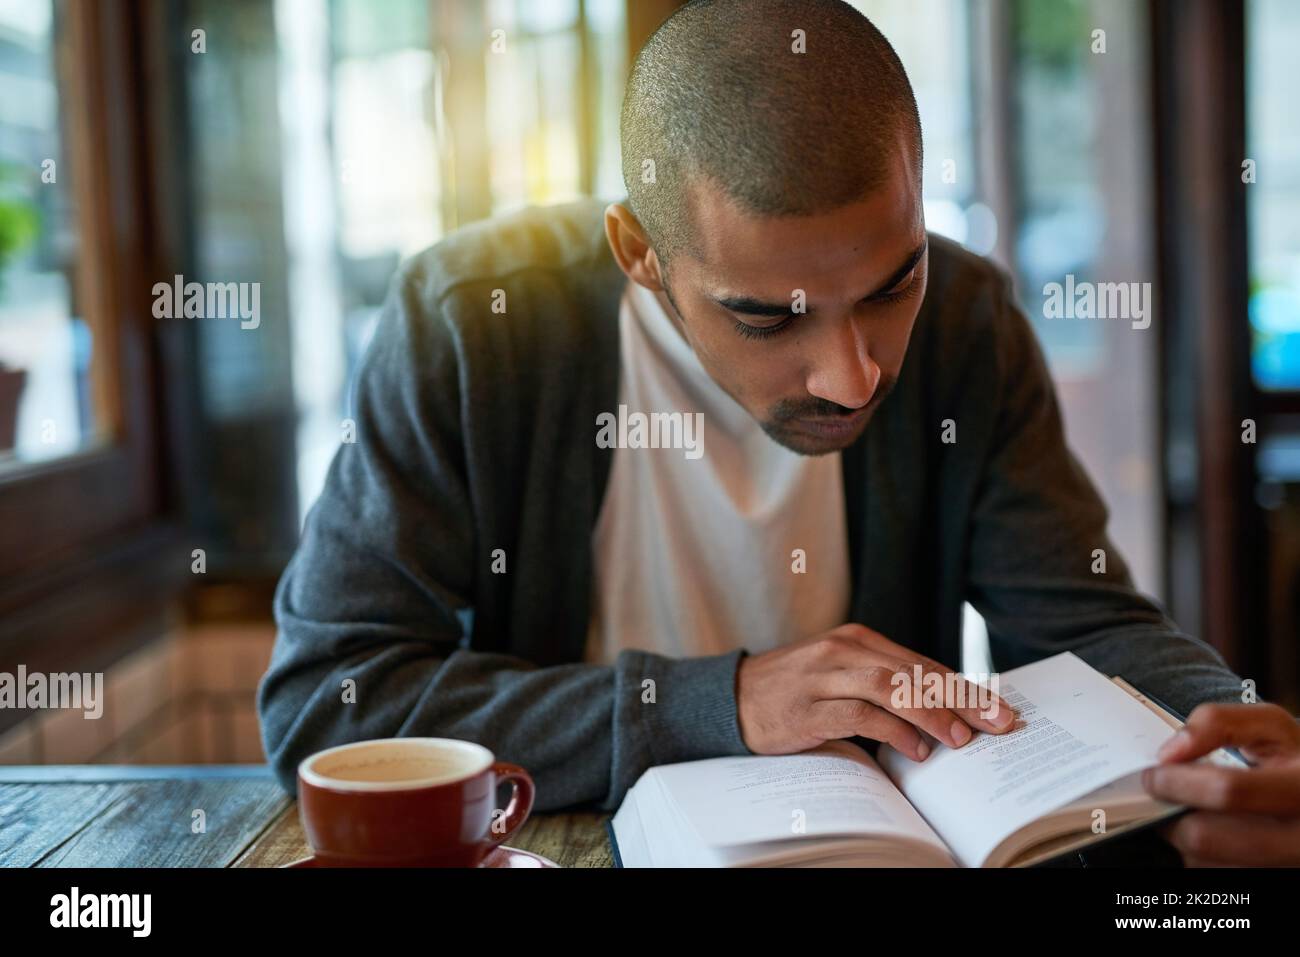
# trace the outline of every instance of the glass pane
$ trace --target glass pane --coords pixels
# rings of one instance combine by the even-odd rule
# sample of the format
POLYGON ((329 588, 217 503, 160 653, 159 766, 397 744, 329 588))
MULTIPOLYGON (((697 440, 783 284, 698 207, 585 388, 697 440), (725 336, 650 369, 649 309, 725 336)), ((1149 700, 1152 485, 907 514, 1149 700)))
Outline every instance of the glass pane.
POLYGON ((1160 493, 1157 377, 1159 316, 1153 316, 1154 264, 1150 138, 1148 41, 1143 7, 1124 0, 1063 0, 1055 4, 1018 0, 1012 7, 1016 133, 1012 171, 1019 219, 1015 226, 1015 267, 1019 298, 1035 327, 1056 381, 1068 441, 1101 491, 1110 513, 1109 530, 1140 588, 1158 595, 1162 582, 1160 493), (1097 309, 1073 308, 1079 296, 1096 296, 1097 309), (1052 306, 1053 295, 1072 300, 1064 309, 1052 306))
MULTIPOLYGON (((1021 211, 1016 256, 1025 297, 1070 274, 1080 283, 1096 280, 1096 259, 1106 226, 1096 170, 1098 99, 1088 38, 1093 25, 1089 5, 1081 0, 1046 5, 1029 0, 1016 3, 1017 104, 1020 123, 1018 148, 1021 211)), ((1103 327, 1097 322, 1044 321, 1041 310, 1029 310, 1057 375, 1080 378, 1098 374, 1104 353, 1103 327)))
POLYGON ((425 0, 403 0, 383 4, 338 0, 333 5, 333 73, 325 80, 331 90, 335 172, 339 209, 339 242, 343 256, 360 262, 382 256, 385 270, 394 265, 396 257, 410 255, 436 241, 443 233, 441 184, 438 172, 438 148, 431 109, 436 63, 430 44, 432 34, 425 0))
POLYGON ((1251 0, 1247 10, 1247 118, 1248 158, 1254 162, 1254 181, 1247 186, 1250 284, 1249 313, 1253 334, 1253 374, 1258 387, 1268 390, 1300 390, 1300 115, 1295 102, 1295 51, 1300 45, 1300 6, 1289 0, 1251 0))
POLYGON ((579 110, 582 92, 580 88, 580 39, 576 26, 576 5, 568 0, 498 2, 490 5, 492 28, 504 30, 504 47, 486 58, 487 118, 493 211, 499 212, 531 204, 547 204, 577 198, 581 192, 579 110))
POLYGON ((593 60, 592 75, 586 90, 594 128, 595 171, 593 185, 594 195, 610 199, 622 198, 625 194, 621 168, 621 152, 619 122, 626 75, 629 68, 626 53, 626 27, 622 0, 587 0, 585 8, 588 33, 588 49, 593 60))
POLYGON ((973 146, 970 49, 971 39, 967 4, 962 0, 852 0, 852 5, 862 12, 886 37, 904 65, 916 96, 924 138, 923 194, 927 229, 962 243, 981 255, 991 253, 997 236, 996 221, 986 205, 977 201, 978 189, 973 146))
POLYGON ((71 165, 67 156, 65 104, 58 83, 58 25, 52 0, 0 0, 0 163, 0 466, 44 460, 78 451, 91 443, 97 426, 90 385, 91 335, 75 285, 78 245, 71 165))
MULTIPOLYGON (((270 355, 268 326, 233 343, 249 352, 242 364, 293 389, 299 500, 303 513, 314 502, 352 414, 349 387, 398 264, 473 216, 576 198, 586 189, 610 199, 623 195, 617 129, 627 58, 624 0, 273 0, 268 4, 230 4, 215 0, 188 0, 189 18, 240 37, 191 67, 190 110, 194 124, 199 251, 253 250, 266 285, 285 290, 292 375, 267 376, 262 360, 270 355), (209 151, 248 140, 262 144, 236 164, 212 164, 209 151), (283 223, 257 212, 283 207, 283 223), (259 23, 269 8, 275 31, 259 23), (283 253, 264 246, 283 237, 283 253), (266 188, 247 196, 249 180, 266 188), (239 223, 222 215, 237 207, 239 223)), ((204 385, 204 404, 218 412, 229 393, 209 370, 204 385)), ((205 367, 217 361, 217 343, 202 339, 199 352, 205 367)), ((235 264, 205 259, 224 276, 235 264)))
POLYGON ((273 566, 292 546, 296 532, 293 488, 283 478, 291 473, 294 462, 292 352, 287 317, 290 297, 285 278, 289 262, 283 219, 285 181, 281 169, 279 70, 273 5, 266 3, 228 3, 221 0, 190 0, 177 15, 182 24, 201 24, 206 33, 206 51, 198 56, 186 50, 181 63, 185 72, 189 195, 184 200, 193 253, 182 263, 185 282, 237 284, 241 295, 257 295, 255 321, 213 319, 191 320, 177 332, 191 340, 194 358, 192 378, 198 414, 186 425, 190 440, 202 449, 202 468, 196 471, 196 522, 206 543, 208 572, 273 566))

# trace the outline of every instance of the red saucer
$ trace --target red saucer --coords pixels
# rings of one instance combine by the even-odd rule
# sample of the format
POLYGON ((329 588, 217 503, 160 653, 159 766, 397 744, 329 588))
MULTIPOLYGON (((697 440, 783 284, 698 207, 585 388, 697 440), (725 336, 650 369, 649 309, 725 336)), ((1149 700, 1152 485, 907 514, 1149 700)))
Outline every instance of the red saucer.
MULTIPOLYGON (((545 857, 523 850, 504 846, 500 846, 492 850, 478 867, 485 868, 557 868, 560 866, 545 857)), ((282 866, 288 868, 313 867, 319 866, 314 857, 308 857, 282 866)))

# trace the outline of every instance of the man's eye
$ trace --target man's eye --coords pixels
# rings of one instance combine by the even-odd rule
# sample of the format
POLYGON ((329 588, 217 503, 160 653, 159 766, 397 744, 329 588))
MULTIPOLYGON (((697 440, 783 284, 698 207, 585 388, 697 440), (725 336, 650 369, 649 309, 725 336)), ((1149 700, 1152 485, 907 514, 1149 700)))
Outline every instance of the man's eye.
POLYGON ((912 292, 915 286, 915 270, 913 270, 904 281, 893 289, 879 296, 875 301, 888 303, 897 301, 902 299, 912 292))
POLYGON ((737 333, 746 338, 753 340, 764 339, 778 334, 789 326, 794 318, 791 314, 776 323, 765 326, 757 326, 738 320, 734 321, 737 333))

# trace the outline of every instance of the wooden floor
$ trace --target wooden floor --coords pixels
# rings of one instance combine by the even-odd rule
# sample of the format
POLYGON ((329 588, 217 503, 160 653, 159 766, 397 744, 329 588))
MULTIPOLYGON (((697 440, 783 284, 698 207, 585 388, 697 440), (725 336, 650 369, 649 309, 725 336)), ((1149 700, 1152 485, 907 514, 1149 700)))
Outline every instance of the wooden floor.
MULTIPOLYGON (((296 808, 264 766, 40 766, 36 767, 0 767, 0 867, 278 867, 310 856, 296 808)), ((604 826, 606 813, 536 814, 508 844, 549 858, 564 867, 611 867, 613 862, 604 826)))

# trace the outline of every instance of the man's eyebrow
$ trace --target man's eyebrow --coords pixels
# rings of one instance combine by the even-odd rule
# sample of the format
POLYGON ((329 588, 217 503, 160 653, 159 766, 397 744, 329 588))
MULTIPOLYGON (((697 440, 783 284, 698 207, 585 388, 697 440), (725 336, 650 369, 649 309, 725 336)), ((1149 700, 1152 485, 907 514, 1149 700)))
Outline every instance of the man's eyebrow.
POLYGON ((897 270, 875 291, 864 297, 862 301, 871 301, 879 298, 887 294, 906 278, 911 271, 915 269, 925 255, 928 244, 928 238, 925 238, 909 257, 906 263, 897 270))
MULTIPOLYGON (((763 317, 780 317, 788 315, 792 309, 789 302, 768 302, 753 297, 741 296, 712 297, 716 303, 732 312, 763 317)), ((917 266, 925 254, 929 241, 924 238, 921 243, 909 256, 906 262, 901 266, 875 291, 864 296, 861 301, 872 301, 883 297, 907 277, 910 272, 917 266)))

